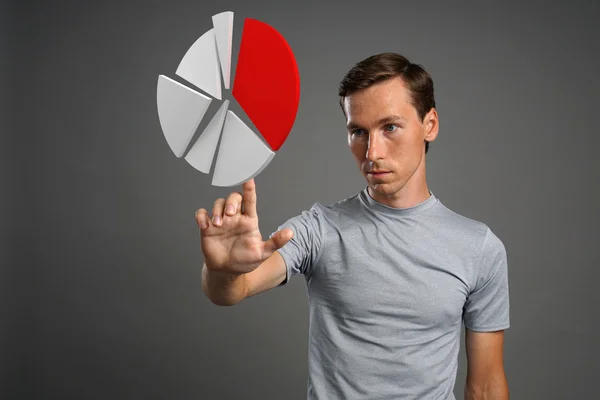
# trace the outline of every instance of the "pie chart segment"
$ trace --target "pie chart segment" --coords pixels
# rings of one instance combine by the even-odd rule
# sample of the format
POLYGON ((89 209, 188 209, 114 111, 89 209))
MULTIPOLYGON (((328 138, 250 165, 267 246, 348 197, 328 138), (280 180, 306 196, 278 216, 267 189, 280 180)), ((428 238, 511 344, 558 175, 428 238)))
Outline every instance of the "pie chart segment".
POLYGON ((200 37, 188 50, 182 59, 176 71, 176 74, 217 99, 221 100, 221 76, 220 65, 217 53, 217 48, 214 27, 200 37))
POLYGON ((221 134, 221 132, 228 108, 229 100, 225 100, 219 109, 197 140, 186 156, 185 159, 190 165, 199 171, 208 174, 210 170, 221 134))
POLYGON ((258 175, 267 166, 274 156, 276 152, 271 151, 253 131, 233 112, 228 110, 224 125, 212 182, 213 186, 228 187, 238 185, 258 175))
POLYGON ((220 63, 224 86, 226 89, 230 89, 231 59, 232 53, 233 25, 234 13, 230 11, 217 14, 212 17, 217 47, 217 52, 220 63))
POLYGON ((212 99, 181 84, 163 75, 159 75, 157 86, 157 106, 161 127, 166 140, 176 157, 181 158, 194 135, 212 100, 212 99))
POLYGON ((300 80, 297 64, 291 48, 281 34, 269 25, 257 20, 245 18, 232 93, 234 97, 270 146, 272 150, 277 151, 283 144, 290 132, 296 117, 300 96, 300 80))

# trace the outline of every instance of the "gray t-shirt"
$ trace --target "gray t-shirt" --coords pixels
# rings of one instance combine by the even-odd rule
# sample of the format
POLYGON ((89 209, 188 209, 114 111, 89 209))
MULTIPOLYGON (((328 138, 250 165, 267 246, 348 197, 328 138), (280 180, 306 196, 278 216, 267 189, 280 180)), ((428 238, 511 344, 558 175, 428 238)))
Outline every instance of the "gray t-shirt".
POLYGON ((461 325, 475 331, 494 331, 509 328, 509 299, 506 250, 503 244, 487 225, 460 215, 448 209, 429 191, 430 197, 416 206, 399 209, 389 207, 372 199, 365 188, 356 195, 328 206, 315 203, 312 208, 285 222, 278 229, 289 227, 294 231, 294 238, 279 250, 287 266, 287 275, 283 285, 295 274, 304 274, 309 296, 309 320, 308 399, 330 400, 337 399, 445 399, 455 399, 453 392, 457 370, 461 325))

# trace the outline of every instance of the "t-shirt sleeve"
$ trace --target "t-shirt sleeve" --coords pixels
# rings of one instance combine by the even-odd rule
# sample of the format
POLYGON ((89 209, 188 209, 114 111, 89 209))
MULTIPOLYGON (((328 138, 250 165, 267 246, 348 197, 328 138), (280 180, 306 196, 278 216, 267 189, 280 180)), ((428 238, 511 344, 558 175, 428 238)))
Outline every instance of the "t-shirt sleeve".
POLYGON ((281 248, 278 251, 284 260, 286 265, 286 276, 280 286, 285 285, 293 275, 302 274, 308 278, 312 272, 312 268, 318 258, 323 240, 323 221, 321 208, 317 202, 310 210, 303 211, 300 215, 291 218, 278 227, 277 231, 273 232, 270 237, 276 232, 289 227, 294 233, 293 238, 281 248))
POLYGON ((499 238, 488 228, 484 241, 479 263, 475 265, 475 269, 477 277, 465 303, 463 316, 465 327, 470 330, 484 332, 508 329, 510 325, 509 310, 509 292, 507 262, 507 256, 505 247, 499 238))

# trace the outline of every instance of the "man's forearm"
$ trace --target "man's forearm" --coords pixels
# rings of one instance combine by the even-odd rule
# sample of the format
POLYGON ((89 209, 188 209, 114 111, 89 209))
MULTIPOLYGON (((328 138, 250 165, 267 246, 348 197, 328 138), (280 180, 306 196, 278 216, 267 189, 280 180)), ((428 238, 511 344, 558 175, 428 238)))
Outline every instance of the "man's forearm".
POLYGON ((491 377, 484 382, 469 382, 468 378, 465 387, 464 396, 465 400, 509 400, 509 390, 506 378, 504 374, 498 374, 497 376, 491 377))
POLYGON ((202 272, 202 285, 205 295, 215 304, 223 306, 229 306, 237 304, 246 297, 247 291, 244 274, 236 275, 222 271, 217 271, 210 269, 204 264, 202 272))

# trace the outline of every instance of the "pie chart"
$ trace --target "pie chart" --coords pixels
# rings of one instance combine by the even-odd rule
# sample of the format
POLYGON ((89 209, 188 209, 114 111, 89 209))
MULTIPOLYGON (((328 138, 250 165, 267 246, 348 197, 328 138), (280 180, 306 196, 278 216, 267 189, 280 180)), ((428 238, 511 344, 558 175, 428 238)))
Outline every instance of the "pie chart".
POLYGON ((235 186, 255 177, 266 168, 288 137, 296 118, 300 97, 300 82, 298 68, 293 52, 284 37, 270 25, 252 18, 244 19, 238 58, 232 85, 231 68, 234 14, 230 10, 212 16, 213 27, 197 39, 186 52, 175 71, 175 75, 186 82, 181 83, 165 75, 159 75, 157 85, 157 106, 159 119, 164 137, 175 156, 181 158, 198 171, 208 175, 215 160, 211 185, 223 187, 235 186), (260 134, 260 136, 230 109, 230 101, 224 98, 223 87, 231 90, 231 94, 260 134), (213 101, 221 101, 218 111, 208 119, 207 111, 213 101), (195 142, 191 143, 203 118, 209 121, 195 142))

